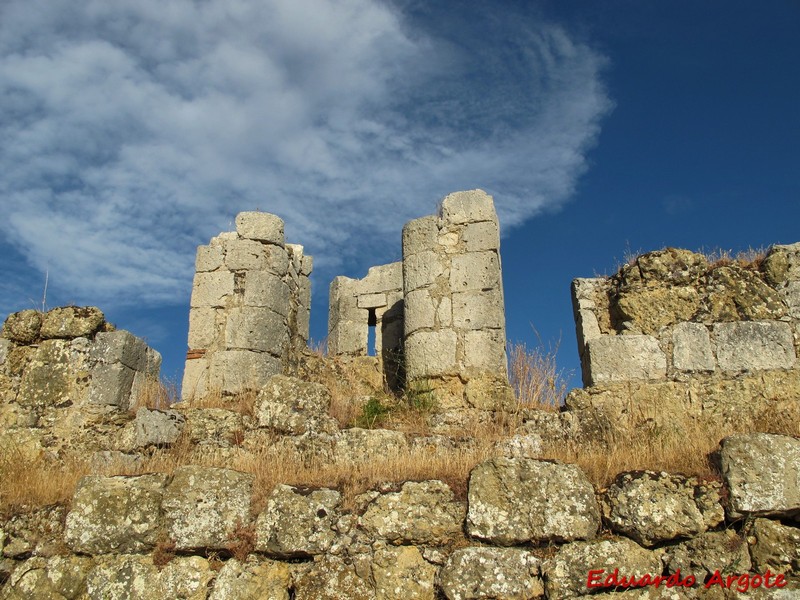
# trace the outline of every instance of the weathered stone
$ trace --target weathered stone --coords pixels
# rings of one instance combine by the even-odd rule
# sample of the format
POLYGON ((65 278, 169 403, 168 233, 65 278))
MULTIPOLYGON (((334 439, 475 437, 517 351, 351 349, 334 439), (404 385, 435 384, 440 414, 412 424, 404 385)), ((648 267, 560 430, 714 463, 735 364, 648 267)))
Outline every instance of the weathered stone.
POLYGON ((700 308, 700 296, 695 288, 686 286, 673 287, 659 286, 632 289, 628 291, 620 293, 614 304, 618 319, 622 321, 630 321, 640 333, 655 335, 662 327, 690 319, 700 308))
POLYGON ((796 362, 793 333, 788 323, 776 322, 740 322, 715 324, 713 330, 716 341, 718 362, 721 369, 728 371, 745 371, 763 369, 785 369, 792 368, 796 362))
POLYGON ((154 546, 158 538, 161 512, 160 506, 167 476, 162 474, 151 474, 137 477, 84 477, 78 485, 66 520, 65 541, 75 552, 95 554, 141 552, 148 550, 154 546))
POLYGON ((634 379, 659 379, 666 376, 666 358, 655 337, 644 335, 624 335, 620 336, 604 336, 587 341, 586 355, 589 367, 589 385, 606 382, 623 381, 634 379))
POLYGON ((452 299, 453 327, 461 329, 503 329, 505 325, 504 308, 501 289, 495 288, 490 290, 480 291, 474 291, 454 293, 452 299))
POLYGON ((470 535, 500 545, 510 545, 534 541, 565 541, 595 537, 600 524, 600 515, 592 486, 582 472, 574 465, 534 460, 497 457, 484 462, 475 467, 470 475, 468 498, 467 530, 470 535))
POLYGON ((768 568, 773 572, 800 575, 800 528, 783 525, 777 521, 759 518, 754 520, 750 534, 752 541, 750 549, 754 570, 763 574, 768 568))
POLYGON ((405 330, 406 334, 410 334, 420 329, 429 329, 433 328, 436 322, 436 305, 428 289, 423 288, 409 292, 405 297, 404 311, 405 323, 405 330))
POLYGON ((494 376, 484 374, 471 379, 467 383, 464 390, 464 396, 468 405, 479 410, 494 411, 513 411, 517 404, 513 390, 505 378, 505 369, 498 366, 494 376))
POLYGON ((733 266, 724 266, 715 269, 710 273, 707 286, 709 290, 707 301, 709 305, 709 316, 714 320, 728 321, 741 319, 750 320, 764 320, 779 319, 787 313, 779 293, 764 282, 756 272, 733 266))
POLYGON ((332 544, 335 534, 332 528, 338 517, 338 507, 341 497, 339 492, 327 489, 307 490, 279 484, 270 495, 266 508, 259 516, 256 522, 256 550, 275 557, 286 558, 308 557, 325 552, 332 544))
POLYGON ((705 532, 692 539, 666 549, 664 561, 670 573, 675 573, 678 569, 685 574, 693 573, 697 578, 701 582, 705 575, 711 575, 717 570, 725 574, 738 574, 750 571, 751 563, 747 544, 745 539, 732 530, 725 530, 717 532, 705 532))
POLYGON ((500 246, 499 233, 499 227, 496 221, 483 221, 485 222, 471 223, 467 224, 464 230, 463 237, 466 247, 467 252, 478 252, 486 250, 495 250, 500 246))
POLYGON ((676 369, 683 371, 695 372, 702 371, 712 371, 716 368, 713 350, 708 330, 704 325, 697 323, 684 322, 676 325, 673 330, 672 340, 673 344, 673 364, 676 369))
POLYGON ((401 547, 381 547, 375 551, 372 566, 372 572, 375 583, 375 600, 434 600, 436 596, 434 586, 436 568, 424 559, 419 549, 413 546, 403 546, 401 547))
POLYGON ((158 569, 153 563, 151 557, 138 555, 118 555, 107 557, 90 571, 87 578, 87 595, 89 600, 160 600, 164 598, 158 585, 158 569))
POLYGON ((236 229, 239 236, 243 238, 260 241, 279 246, 283 246, 285 241, 284 236, 284 224, 283 220, 273 214, 260 212, 242 212, 237 215, 236 220, 236 229))
POLYGON ((648 471, 621 473, 605 494, 604 515, 614 531, 625 535, 645 546, 650 546, 680 537, 688 537, 720 524, 724 519, 724 512, 719 500, 719 492, 711 485, 702 486, 695 480, 681 476, 648 471))
POLYGON ((127 409, 130 403, 135 371, 121 363, 98 363, 91 370, 91 380, 88 395, 89 401, 96 404, 113 405, 123 410, 127 409))
POLYGON ((208 600, 289 600, 290 596, 289 589, 291 582, 288 564, 267 560, 259 560, 251 557, 245 563, 235 559, 228 560, 223 566, 214 582, 212 590, 208 596, 208 600))
POLYGON ((165 526, 168 538, 174 541, 177 550, 187 550, 199 548, 224 549, 231 543, 237 528, 246 527, 249 521, 250 501, 254 476, 228 469, 194 466, 184 466, 176 469, 172 480, 164 494, 162 505, 165 526))
POLYGON ((43 317, 40 334, 43 339, 62 338, 70 339, 78 337, 89 337, 98 332, 105 322, 104 314, 96 307, 79 307, 69 306, 51 309, 43 317))
POLYGON ((193 408, 184 411, 185 421, 184 429, 192 445, 204 445, 222 447, 229 447, 237 445, 242 441, 244 427, 242 414, 231 410, 215 408, 193 408))
POLYGON ((456 349, 457 337, 455 332, 451 330, 443 330, 439 331, 417 331, 407 337, 405 345, 406 367, 406 372, 409 379, 443 374, 453 372, 456 367, 456 349))
POLYGON ((268 309, 249 307, 235 308, 229 311, 225 333, 225 343, 227 348, 265 352, 278 356, 282 354, 289 342, 289 334, 284 317, 268 309))
POLYGON ((352 462, 356 463, 369 462, 381 458, 395 456, 408 449, 406 437, 402 432, 382 429, 366 429, 353 427, 341 430, 336 436, 335 440, 334 455, 337 462, 352 462))
POLYGON ((428 216, 410 221, 403 226, 402 233, 402 243, 404 259, 414 254, 421 252, 428 251, 435 247, 439 231, 438 224, 438 218, 435 216, 428 216))
POLYGON ((28 362, 21 380, 17 400, 20 405, 41 407, 64 406, 69 404, 76 399, 76 368, 79 363, 73 359, 68 342, 60 340, 47 340, 42 342, 32 355, 28 358, 28 362))
POLYGON ((227 298, 233 295, 234 291, 234 274, 227 271, 219 271, 209 273, 199 272, 195 274, 190 304, 192 308, 201 307, 225 307, 227 298))
POLYGON ((335 422, 328 414, 330 403, 330 394, 326 388, 320 384, 301 381, 297 378, 275 375, 267 383, 261 391, 256 402, 255 415, 260 427, 267 427, 281 433, 292 435, 298 435, 308 432, 334 432, 337 428, 335 422))
POLYGON ((158 579, 158 586, 163 598, 186 600, 206 600, 207 594, 215 575, 208 562, 205 558, 198 556, 191 556, 183 557, 177 556, 161 569, 158 579))
POLYGON ((507 362, 505 350, 506 344, 504 331, 496 329, 476 330, 464 332, 464 365, 468 371, 475 370, 486 373, 492 373, 499 377, 506 378, 507 362))
POLYGON ((195 268, 196 272, 208 272, 220 269, 224 263, 224 252, 221 246, 202 245, 197 248, 195 264, 195 268))
POLYGON ((189 316, 189 329, 188 346, 192 349, 206 349, 210 347, 218 337, 222 322, 224 321, 223 313, 221 309, 209 307, 200 308, 196 307, 190 309, 189 316))
POLYGON ((0 339, 0 368, 5 364, 9 351, 13 346, 13 342, 7 339, 0 339))
POLYGON ((621 575, 639 577, 646 575, 654 576, 662 572, 661 561, 656 553, 644 549, 631 540, 624 538, 608 540, 570 543, 561 547, 555 555, 544 563, 543 568, 547 598, 566 598, 580 596, 588 591, 587 580, 589 571, 598 570, 604 571, 602 578, 618 569, 621 575))
POLYGON ((450 287, 453 292, 472 291, 477 291, 496 288, 500 286, 500 266, 498 254, 494 251, 485 251, 483 252, 470 252, 454 256, 450 272, 450 287))
POLYGON ((174 410, 151 410, 141 407, 137 412, 135 421, 136 433, 136 447, 143 447, 152 445, 157 446, 169 445, 175 442, 183 429, 185 422, 185 417, 180 413, 174 410))
POLYGON ((770 249, 762 264, 762 269, 768 282, 775 286, 789 282, 800 280, 800 242, 789 245, 774 245, 770 249))
POLYGON ((78 600, 85 591, 86 587, 85 583, 88 572, 92 566, 92 561, 89 557, 67 556, 55 556, 50 558, 36 557, 30 558, 20 565, 11 573, 0 594, 1 600, 27 600, 36 599, 61 600, 78 600))
POLYGON ((396 544, 441 545, 451 541, 460 533, 465 511, 463 505, 455 501, 452 490, 444 482, 433 480, 422 482, 406 482, 399 492, 382 494, 370 503, 359 522, 361 527, 377 538, 396 544))
POLYGON ((216 391, 220 391, 226 394, 235 394, 242 391, 262 388, 272 376, 282 372, 283 368, 281 359, 265 352, 258 352, 247 350, 228 350, 215 352, 212 357, 208 377, 208 389, 216 391))
POLYGON ((290 303, 290 290, 286 283, 279 277, 273 273, 261 271, 248 271, 245 278, 244 305, 248 307, 265 307, 284 317, 288 315, 290 303))
POLYGON ((368 582, 357 574, 353 566, 345 563, 341 558, 326 556, 317 562, 308 570, 300 574, 295 581, 295 600, 318 600, 322 598, 329 600, 375 600, 375 595, 368 582))
POLYGON ((686 285, 694 282, 707 271, 708 265, 706 258, 701 254, 682 249, 667 248, 663 250, 650 252, 637 257, 634 266, 622 269, 623 283, 629 285, 636 283, 639 279, 644 282, 664 282, 673 285, 686 285))
POLYGON ((786 436, 761 433, 735 434, 722 439, 720 458, 723 479, 729 491, 728 510, 730 516, 734 518, 745 515, 770 516, 791 516, 800 514, 800 440, 786 436))
POLYGON ((90 357, 95 360, 106 364, 120 363, 132 369, 142 371, 147 368, 147 345, 143 340, 124 330, 119 330, 111 332, 101 332, 97 334, 90 350, 90 357))
POLYGON ((443 199, 440 206, 440 213, 442 220, 446 223, 455 224, 485 221, 497 221, 492 197, 481 189, 452 193, 443 199))
POLYGON ((233 271, 263 270, 267 268, 268 264, 268 258, 263 244, 259 242, 245 239, 228 241, 225 245, 225 265, 228 270, 233 271))
POLYGON ((432 286, 436 283, 438 278, 445 273, 446 267, 443 259, 435 252, 431 250, 425 250, 405 257, 403 263, 403 282, 405 293, 424 287, 432 286))
POLYGON ((2 332, 2 336, 7 339, 22 344, 29 344, 39 339, 43 316, 40 311, 29 309, 10 314, 6 319, 3 325, 2 332))
POLYGON ((514 548, 471 547, 456 550, 451 554, 441 572, 440 576, 442 589, 448 600, 488 600, 499 598, 510 600, 527 600, 543 596, 544 590, 540 572, 540 562, 530 551, 514 548))
POLYGON ((496 441, 494 448, 495 455, 511 458, 540 458, 543 448, 543 441, 541 435, 534 433, 528 434, 516 434, 512 437, 496 441))

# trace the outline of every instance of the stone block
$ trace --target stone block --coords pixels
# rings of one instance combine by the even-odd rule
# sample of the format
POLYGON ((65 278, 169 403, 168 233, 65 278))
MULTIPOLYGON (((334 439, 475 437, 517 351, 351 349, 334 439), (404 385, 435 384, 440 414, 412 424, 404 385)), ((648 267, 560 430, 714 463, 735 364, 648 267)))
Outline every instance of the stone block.
POLYGON ((10 314, 6 319, 3 325, 2 334, 4 338, 23 344, 29 344, 39 339, 43 316, 41 312, 33 309, 29 309, 10 314))
MULTIPOLYGON (((291 598, 289 589, 292 584, 292 579, 288 564, 276 561, 266 560, 256 560, 251 557, 245 563, 233 558, 225 561, 214 581, 213 587, 208 596, 208 600, 287 600, 291 598)), ((202 595, 199 600, 206 597, 202 595)))
POLYGON ((228 314, 225 335, 225 344, 228 349, 254 350, 261 352, 268 352, 276 356, 281 356, 288 343, 288 328, 284 317, 266 308, 246 307, 231 309, 228 314))
POLYGON ((387 305, 387 298, 385 293, 373 293, 371 294, 361 295, 357 297, 357 305, 359 308, 366 309, 383 307, 387 305))
POLYGON ((800 242, 789 245, 776 245, 771 247, 769 252, 762 265, 762 269, 768 282, 774 286, 779 286, 791 281, 800 281, 800 242))
POLYGON ((750 534, 756 541, 750 548, 754 570, 763 573, 768 569, 774 572, 800 574, 800 528, 784 525, 777 521, 759 518, 754 520, 750 534))
POLYGON ((294 600, 376 600, 376 595, 369 580, 369 565, 364 570, 357 568, 358 563, 338 556, 325 555, 319 561, 314 561, 310 568, 298 573, 293 582, 294 600))
POLYGON ((381 547, 375 552, 372 565, 372 571, 375 584, 376 598, 383 600, 434 600, 436 596, 434 586, 435 576, 437 570, 435 566, 426 561, 418 548, 407 546, 403 547, 381 547))
POLYGON ((136 437, 135 435, 135 447, 158 446, 170 445, 175 442, 183 429, 185 422, 185 417, 180 413, 174 410, 152 410, 145 408, 140 408, 137 412, 135 422, 136 437))
POLYGON ((718 364, 721 369, 727 371, 744 371, 770 369, 791 369, 796 363, 793 334, 790 325, 784 322, 765 321, 763 322, 736 322, 715 324, 713 330, 716 343, 718 364))
POLYGON ((402 231, 402 244, 404 260, 413 255, 420 252, 431 250, 436 247, 438 234, 439 234, 438 219, 436 216, 429 216, 413 220, 405 224, 402 231))
POLYGON ((326 552, 330 547, 335 537, 334 526, 338 518, 338 509, 342 494, 335 490, 321 489, 308 492, 286 485, 278 484, 271 493, 265 509, 256 520, 256 551, 275 557, 284 558, 305 558, 326 552))
POLYGON ((361 281, 368 285, 370 290, 379 291, 402 290, 403 287, 402 262, 397 262, 375 266, 369 268, 367 276, 361 281))
POLYGON ((677 370, 694 372, 699 371, 713 371, 715 367, 714 355, 709 333, 705 325, 699 323, 683 322, 674 327, 672 336, 673 346, 673 365, 677 370))
POLYGON ((304 247, 299 244, 290 244, 286 243, 285 247, 290 260, 290 264, 296 274, 300 275, 303 255, 304 257, 304 247))
POLYGON ((460 329, 483 329, 488 328, 503 329, 505 325, 503 296, 500 289, 495 288, 491 290, 454 293, 452 299, 453 327, 460 329))
POLYGON ((436 308, 428 290, 423 288, 417 290, 411 291, 406 295, 404 308, 405 322, 405 333, 408 335, 420 329, 431 329, 435 326, 436 308))
POLYGON ((455 550, 449 557, 440 574, 442 589, 448 600, 463 600, 501 598, 512 600, 525 600, 544 596, 543 584, 540 574, 540 563, 533 553, 528 550, 513 548, 469 547, 455 550))
POLYGON ((304 341, 308 342, 310 335, 310 309, 300 306, 297 311, 297 328, 295 333, 304 341))
POLYGON ((497 545, 508 546, 531 542, 566 541, 595 538, 600 525, 600 514, 593 487, 584 474, 577 466, 536 460, 497 457, 484 462, 475 467, 469 477, 467 530, 470 535, 497 545))
POLYGON ((17 402, 21 405, 26 406, 47 407, 63 405, 71 400, 75 391, 75 384, 76 364, 68 342, 63 340, 46 340, 40 344, 38 348, 24 349, 29 350, 28 361, 21 379, 17 396, 17 402))
POLYGON ((448 374, 456 371, 456 349, 457 337, 455 332, 451 330, 441 330, 439 331, 418 331, 407 336, 405 345, 406 361, 406 370, 407 376, 410 380, 415 378, 448 374))
POLYGON ((263 243, 246 239, 238 239, 226 242, 225 247, 225 265, 228 270, 233 271, 262 270, 268 268, 268 257, 263 243))
POLYGON ((339 322, 329 331, 328 342, 328 350, 331 355, 345 354, 354 355, 367 355, 368 331, 366 320, 359 322, 344 320, 339 322))
POLYGON ((196 273, 194 279, 190 305, 192 308, 199 307, 225 307, 227 297, 233 295, 234 291, 234 274, 226 271, 218 271, 220 272, 202 273, 196 273))
POLYGON ((90 337, 98 331, 105 322, 104 314, 96 307, 85 307, 70 306, 51 309, 43 316, 40 335, 44 339, 70 339, 78 337, 90 337))
POLYGON ((449 224, 458 224, 485 221, 497 221, 497 218, 492 197, 482 190, 473 190, 453 193, 443 199, 440 206, 440 213, 442 221, 449 224))
POLYGON ((151 556, 132 554, 125 554, 113 556, 104 557, 95 564, 88 574, 85 587, 86 593, 75 597, 90 600, 158 600, 166 597, 159 588, 158 583, 159 570, 153 563, 151 556))
POLYGON ((301 262, 300 273, 301 275, 308 276, 312 273, 313 269, 313 257, 309 255, 303 255, 301 262))
POLYGON ((209 272, 218 270, 223 266, 225 257, 222 246, 202 245, 197 248, 195 264, 196 272, 209 272))
POLYGON ((404 288, 406 293, 424 287, 428 287, 435 284, 438 277, 444 274, 446 269, 444 258, 433 251, 421 251, 406 258, 403 263, 404 283, 404 288))
POLYGON ((248 271, 245 276, 244 303, 245 307, 265 307, 285 317, 289 314, 290 298, 289 286, 279 277, 273 273, 261 271, 248 271))
POLYGON ((193 408, 184 411, 185 417, 185 427, 186 435, 190 444, 200 446, 223 448, 229 448, 242 442, 243 422, 243 417, 240 413, 222 408, 193 408))
POLYGON ((224 318, 224 312, 220 309, 209 307, 192 307, 189 313, 189 327, 188 344, 190 349, 207 349, 211 347, 220 335, 220 330, 222 326, 221 322, 224 318))
POLYGON ((598 383, 633 380, 659 379, 666 377, 666 358, 657 341, 653 336, 636 335, 613 336, 607 335, 587 341, 587 351, 585 357, 589 367, 589 384, 593 385, 598 383))
POLYGON ((182 381, 181 392, 181 397, 183 401, 190 401, 202 398, 208 393, 209 361, 204 358, 186 360, 182 381))
POLYGON ((494 221, 484 221, 486 222, 471 223, 467 224, 464 230, 463 236, 467 252, 478 252, 488 250, 496 250, 500 247, 499 228, 498 223, 494 221))
POLYGON ((125 411, 130 404, 135 371, 121 363, 108 364, 104 363, 98 363, 91 370, 91 380, 88 394, 88 398, 91 403, 116 406, 125 411))
POLYGON ((308 432, 332 432, 337 430, 334 420, 328 414, 331 399, 328 390, 320 384, 302 381, 293 377, 274 375, 263 387, 258 396, 254 413, 260 427, 266 427, 283 434, 292 435, 301 435, 308 432))
POLYGON ((12 347, 12 342, 7 339, 0 339, 0 366, 4 366, 10 348, 12 347))
POLYGON ((90 357, 99 362, 108 364, 119 363, 138 371, 144 371, 147 367, 147 345, 143 340, 124 330, 119 330, 111 332, 101 332, 97 334, 90 350, 90 357))
POLYGON ((249 389, 259 389, 274 375, 282 372, 283 368, 281 359, 264 352, 258 352, 246 350, 228 350, 215 352, 212 356, 207 383, 207 390, 217 390, 230 394, 249 389))
POLYGON ((151 474, 135 477, 84 477, 77 486, 66 521, 64 540, 74 552, 90 554, 141 552, 151 549, 157 542, 160 526, 161 500, 168 476, 164 474, 151 474))
POLYGON ((505 349, 505 336, 503 330, 474 330, 465 332, 464 357, 464 364, 467 369, 475 369, 486 371, 505 376, 507 369, 507 359, 505 349))
POLYGON ((698 581, 702 581, 717 571, 724 575, 745 573, 751 570, 751 562, 748 550, 748 543, 734 529, 726 529, 722 531, 711 531, 705 532, 669 548, 664 561, 668 572, 675 573, 679 570, 683 573, 693 573, 698 581))
POLYGON ((254 476, 229 469, 197 466, 185 466, 175 469, 173 478, 164 492, 162 506, 167 537, 175 542, 178 551, 198 549, 224 550, 232 542, 237 528, 246 527, 250 520, 250 503, 254 476))
POLYGON ((796 518, 800 513, 800 440, 785 436, 762 433, 742 434, 727 436, 721 441, 720 462, 724 482, 729 491, 728 512, 733 519, 746 515, 796 518))
POLYGON ((793 281, 788 283, 778 291, 782 294, 785 303, 789 309, 789 315, 795 319, 800 319, 800 281, 793 281))
POLYGON ((477 291, 501 288, 500 262, 497 253, 492 251, 485 252, 472 252, 453 256, 450 274, 450 289, 454 292, 477 291))
POLYGON ((452 299, 449 297, 440 298, 436 313, 436 326, 446 328, 451 327, 452 323, 452 299))
POLYGON ((284 234, 284 221, 273 214, 260 212, 242 212, 237 215, 236 220, 236 230, 239 236, 242 238, 264 242, 282 247, 285 243, 284 234))

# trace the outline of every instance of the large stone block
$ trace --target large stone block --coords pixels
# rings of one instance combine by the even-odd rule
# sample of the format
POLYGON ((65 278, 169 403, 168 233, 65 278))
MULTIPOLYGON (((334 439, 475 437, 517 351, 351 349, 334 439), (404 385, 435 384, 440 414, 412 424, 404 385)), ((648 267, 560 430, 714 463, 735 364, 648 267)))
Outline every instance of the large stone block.
POLYGON ((284 248, 274 245, 267 245, 263 247, 267 257, 267 269, 282 277, 286 276, 289 270, 289 266, 290 260, 288 254, 284 248))
POLYGON ((186 360, 182 381, 181 392, 181 396, 182 400, 187 401, 196 400, 204 397, 210 391, 208 386, 210 361, 204 358, 198 358, 196 359, 186 360))
POLYGON ((503 330, 493 329, 491 330, 475 330, 466 332, 464 338, 464 364, 466 368, 492 372, 498 375, 506 376, 507 368, 507 359, 505 349, 505 336, 503 330))
POLYGON ((440 206, 440 213, 443 223, 456 224, 485 221, 497 221, 492 197, 482 190, 473 190, 453 193, 444 198, 440 206))
POLYGON ((604 285, 606 280, 602 278, 577 278, 572 280, 571 293, 579 353, 583 354, 587 342, 592 339, 600 337, 602 334, 596 312, 599 308, 595 299, 600 288, 604 285))
POLYGON ((404 284, 404 288, 407 293, 413 290, 434 285, 438 277, 444 274, 446 269, 444 258, 440 255, 433 251, 421 251, 405 258, 403 262, 404 284))
POLYGON ((250 502, 254 476, 228 469, 196 466, 183 466, 176 469, 172 480, 164 493, 162 505, 167 536, 174 541, 177 550, 188 550, 200 548, 215 549, 225 549, 233 540, 237 528, 246 527, 250 521, 250 502))
POLYGON ((451 330, 441 330, 439 331, 417 331, 406 338, 405 350, 406 360, 406 372, 409 379, 453 373, 456 368, 456 351, 457 337, 455 332, 451 330))
POLYGON ((157 542, 159 533, 162 497, 168 476, 164 474, 150 474, 137 477, 83 477, 76 490, 66 519, 65 542, 74 552, 90 554, 141 552, 151 549, 157 542))
POLYGON ((715 359, 708 329, 703 324, 684 322, 674 326, 672 339, 673 343, 673 366, 677 369, 683 371, 713 371, 715 367, 715 359))
POLYGON ((264 352, 258 352, 246 350, 228 350, 215 352, 211 357, 208 381, 208 390, 216 390, 231 394, 250 389, 260 389, 273 375, 281 373, 283 369, 281 359, 264 352))
POLYGON ((494 221, 484 221, 486 222, 471 223, 466 226, 462 237, 465 243, 467 252, 478 252, 486 250, 496 250, 500 247, 499 228, 498 223, 494 221))
POLYGON ((234 291, 234 274, 226 271, 219 271, 208 273, 196 273, 194 279, 193 287, 190 305, 192 308, 197 307, 225 307, 227 297, 233 295, 234 291))
POLYGON ((372 293, 358 296, 357 301, 358 307, 364 309, 377 308, 386 306, 387 302, 387 298, 385 293, 372 293))
POLYGON ((413 220, 405 224, 402 231, 402 243, 404 260, 414 254, 432 249, 436 247, 437 239, 439 232, 437 216, 428 216, 413 220))
POLYGON ((743 371, 769 369, 783 369, 792 368, 796 362, 793 333, 789 324, 784 322, 767 321, 765 322, 746 322, 716 323, 713 329, 716 342, 718 364, 724 371, 743 371))
POLYGON ((373 558, 372 569, 375 586, 376 598, 383 600, 436 600, 434 585, 437 568, 425 560, 418 548, 412 546, 394 547, 388 547, 382 546, 376 550, 373 558))
POLYGON ((189 329, 188 344, 190 349, 208 349, 217 341, 220 335, 224 318, 224 310, 210 307, 195 307, 190 309, 189 316, 189 329))
POLYGON ((475 291, 454 293, 452 299, 453 326, 458 329, 503 329, 505 325, 504 305, 502 291, 497 288, 484 291, 475 291))
POLYGON ((98 363, 91 370, 91 379, 88 398, 91 403, 116 406, 125 411, 130 404, 135 371, 121 363, 108 364, 104 363, 98 363))
POLYGON ((727 436, 721 443, 720 460, 723 479, 729 491, 728 511, 734 519, 744 515, 797 517, 800 513, 800 440, 786 436, 761 433, 743 434, 727 436))
POLYGON ((280 246, 283 246, 285 242, 284 235, 284 224, 283 220, 273 214, 260 212, 242 212, 237 215, 236 220, 236 229, 239 236, 246 239, 254 240, 280 246))
POLYGON ((587 341, 587 351, 585 360, 588 360, 589 384, 640 379, 658 379, 666 376, 666 358, 655 337, 643 335, 633 335, 613 336, 607 335, 587 341))
POLYGON ((225 255, 222 246, 202 245, 197 248, 195 264, 196 272, 206 272, 215 271, 223 267, 225 255))
POLYGON ((432 329, 436 321, 436 307, 429 291, 424 289, 413 290, 406 294, 404 307, 405 325, 405 330, 406 334, 410 334, 420 329, 432 329))
POLYGON ((267 268, 268 264, 268 257, 266 253, 264 244, 256 241, 245 239, 238 239, 226 242, 225 247, 225 265, 228 270, 233 271, 261 270, 267 268))
POLYGON ((454 292, 487 290, 501 287, 500 262, 497 253, 492 251, 472 252, 453 256, 450 274, 450 289, 454 292))
POLYGON ((290 600, 289 588, 292 582, 289 567, 286 563, 269 560, 260 560, 250 557, 245 563, 234 558, 226 561, 213 582, 213 588, 208 596, 208 600, 290 600))
POLYGON ((508 600, 527 600, 543 596, 544 590, 540 570, 540 563, 533 553, 528 550, 513 548, 468 547, 455 550, 449 557, 440 574, 442 589, 448 600, 470 600, 500 598, 508 600))
POLYGON ((33 309, 29 309, 10 314, 6 319, 3 325, 2 334, 4 338, 23 344, 28 344, 33 342, 39 338, 42 324, 43 316, 41 312, 33 309))
POLYGON ((329 331, 328 342, 328 352, 332 355, 344 354, 355 355, 367 355, 368 332, 368 328, 365 322, 359 322, 348 320, 341 320, 329 331))
POLYGON ((75 399, 76 388, 75 384, 76 374, 79 364, 75 359, 70 351, 69 342, 62 340, 46 340, 29 354, 28 362, 19 385, 19 392, 17 396, 17 401, 20 405, 41 407, 62 406, 75 399))
POLYGON ((787 283, 791 281, 800 281, 800 242, 789 245, 776 245, 771 247, 769 253, 763 262, 762 269, 768 282, 774 286, 779 286, 787 283))
POLYGON ((51 309, 43 317, 40 334, 43 339, 50 339, 55 338, 70 339, 78 337, 90 337, 100 329, 105 322, 104 314, 96 307, 86 307, 69 306, 51 309))
POLYGON ((360 294, 366 294, 374 292, 386 292, 392 290, 399 290, 403 288, 402 262, 396 262, 387 264, 370 267, 366 277, 358 281, 357 292, 360 294))
POLYGON ((248 271, 245 276, 244 305, 248 307, 265 307, 285 317, 289 314, 290 298, 291 294, 288 285, 279 277, 273 273, 260 271, 248 271))
POLYGON ((143 340, 124 330, 119 330, 111 332, 100 332, 96 336, 90 351, 90 357, 96 361, 109 364, 120 363, 134 370, 143 371, 147 368, 147 345, 143 340))
POLYGON ((268 352, 276 356, 280 356, 286 348, 289 338, 288 328, 284 317, 268 309, 253 307, 231 309, 228 314, 225 335, 225 344, 227 348, 232 349, 253 350, 263 352, 268 352))
POLYGON ((185 417, 180 413, 174 410, 152 410, 145 408, 139 408, 136 415, 135 424, 136 435, 135 440, 136 447, 159 446, 169 445, 175 442, 183 429, 185 422, 185 417))
POLYGON ((578 466, 529 459, 497 457, 484 462, 475 467, 470 475, 468 497, 467 531, 471 535, 494 544, 506 546, 530 542, 563 541, 594 538, 600 525, 600 514, 592 485, 578 466))
POLYGON ((281 433, 291 435, 299 435, 309 432, 330 432, 336 430, 335 422, 328 414, 331 399, 328 390, 320 384, 302 381, 293 377, 274 375, 263 387, 258 396, 254 415, 260 427, 267 427, 281 433))

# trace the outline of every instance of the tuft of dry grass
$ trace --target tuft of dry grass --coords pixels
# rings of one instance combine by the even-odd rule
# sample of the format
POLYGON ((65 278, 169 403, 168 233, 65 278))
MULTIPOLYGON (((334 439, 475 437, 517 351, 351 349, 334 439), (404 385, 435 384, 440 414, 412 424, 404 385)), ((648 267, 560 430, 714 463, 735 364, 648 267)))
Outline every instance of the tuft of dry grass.
POLYGON ((168 408, 179 400, 178 385, 173 381, 166 382, 158 378, 152 377, 148 377, 137 391, 129 407, 129 412, 135 414, 139 408, 143 408, 163 410, 168 408))
POLYGON ((218 408, 237 412, 245 416, 253 416, 255 411, 255 406, 259 392, 253 389, 240 391, 235 394, 226 394, 218 389, 210 391, 201 397, 193 398, 185 402, 186 406, 194 408, 218 408))
POLYGON ((762 247, 758 248, 747 247, 748 249, 737 252, 730 250, 717 248, 707 251, 701 248, 700 253, 705 256, 711 269, 724 266, 737 266, 741 268, 752 270, 759 270, 769 250, 762 247))
POLYGON ((519 403, 525 407, 554 411, 558 411, 563 401, 567 391, 567 381, 565 375, 556 365, 556 356, 559 344, 546 348, 540 343, 538 347, 530 349, 523 343, 511 343, 509 351, 509 381, 519 403))

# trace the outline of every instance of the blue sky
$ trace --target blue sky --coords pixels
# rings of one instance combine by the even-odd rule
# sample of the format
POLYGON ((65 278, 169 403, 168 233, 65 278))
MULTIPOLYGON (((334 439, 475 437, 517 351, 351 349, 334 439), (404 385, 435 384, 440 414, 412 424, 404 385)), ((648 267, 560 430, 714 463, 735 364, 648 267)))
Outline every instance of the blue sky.
POLYGON ((344 0, 97 1, 9 0, 0 6, 0 240, 4 278, 0 282, 0 308, 4 313, 40 306, 47 273, 47 304, 96 304, 118 325, 144 337, 165 356, 164 375, 175 378, 184 366, 194 248, 231 226, 238 211, 259 209, 283 216, 288 238, 314 255, 312 337, 325 337, 328 283, 337 273, 361 278, 369 266, 400 259, 400 227, 409 219, 433 213, 438 200, 449 192, 480 187, 494 194, 503 230, 502 251, 509 340, 560 342, 559 364, 579 386, 578 363, 569 295, 571 278, 611 273, 627 253, 669 246, 734 250, 800 241, 800 3, 794 0, 762 2, 590 0, 463 2, 344 0))

